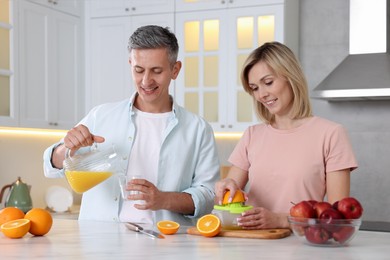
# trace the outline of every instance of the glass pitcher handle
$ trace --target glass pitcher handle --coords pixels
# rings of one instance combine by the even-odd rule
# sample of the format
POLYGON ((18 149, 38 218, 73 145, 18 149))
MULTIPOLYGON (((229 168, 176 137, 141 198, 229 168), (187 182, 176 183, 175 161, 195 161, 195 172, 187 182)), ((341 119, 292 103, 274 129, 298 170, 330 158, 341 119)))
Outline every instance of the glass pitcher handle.
MULTIPOLYGON (((71 153, 71 149, 67 148, 66 147, 65 158, 66 159, 70 159, 68 158, 72 159, 70 153, 71 153)), ((98 149, 98 146, 96 142, 94 142, 91 148, 91 151, 94 151, 98 149)))

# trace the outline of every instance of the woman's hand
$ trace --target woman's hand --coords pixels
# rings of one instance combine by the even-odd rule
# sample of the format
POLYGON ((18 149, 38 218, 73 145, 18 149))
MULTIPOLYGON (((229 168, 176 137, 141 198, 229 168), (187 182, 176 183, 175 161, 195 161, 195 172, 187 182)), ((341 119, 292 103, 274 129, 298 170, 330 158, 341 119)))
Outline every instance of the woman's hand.
POLYGON ((224 178, 216 183, 215 186, 215 194, 216 192, 215 203, 216 203, 221 206, 225 192, 229 190, 230 191, 230 195, 229 202, 231 201, 236 191, 240 189, 237 184, 236 181, 230 178, 224 178))
POLYGON ((215 199, 215 203, 221 205, 222 203, 223 197, 226 191, 230 190, 230 196, 229 200, 231 201, 233 198, 236 191, 244 188, 248 181, 248 172, 237 167, 233 166, 231 166, 228 173, 227 177, 219 181, 215 184, 215 191, 216 195, 215 199))
POLYGON ((244 229, 258 229, 281 228, 289 228, 289 224, 287 219, 288 213, 276 213, 272 212, 265 208, 261 207, 257 207, 243 212, 241 217, 237 218, 238 225, 244 229))

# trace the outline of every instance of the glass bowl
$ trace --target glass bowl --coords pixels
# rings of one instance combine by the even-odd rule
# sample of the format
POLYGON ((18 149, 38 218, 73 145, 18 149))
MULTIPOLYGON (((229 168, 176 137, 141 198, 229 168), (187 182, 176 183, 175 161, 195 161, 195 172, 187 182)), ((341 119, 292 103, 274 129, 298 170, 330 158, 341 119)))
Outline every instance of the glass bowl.
POLYGON ((294 234, 305 243, 310 245, 330 247, 343 246, 347 245, 354 237, 358 231, 361 224, 361 219, 335 219, 330 221, 325 219, 304 218, 300 218, 288 216, 288 220, 291 228, 294 234))

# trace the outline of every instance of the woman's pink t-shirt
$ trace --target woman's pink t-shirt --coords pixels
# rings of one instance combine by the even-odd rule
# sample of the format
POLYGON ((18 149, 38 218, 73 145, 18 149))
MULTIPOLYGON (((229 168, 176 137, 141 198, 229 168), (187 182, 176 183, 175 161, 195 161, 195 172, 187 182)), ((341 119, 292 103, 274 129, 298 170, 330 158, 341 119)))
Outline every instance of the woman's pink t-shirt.
POLYGON ((274 212, 289 212, 293 202, 312 199, 322 201, 326 193, 326 173, 344 169, 349 169, 353 170, 357 168, 357 164, 347 133, 341 125, 318 117, 313 117, 304 124, 297 128, 288 130, 278 130, 267 124, 259 124, 248 128, 245 132, 229 158, 230 163, 248 172, 249 178, 248 205, 266 208, 274 212))

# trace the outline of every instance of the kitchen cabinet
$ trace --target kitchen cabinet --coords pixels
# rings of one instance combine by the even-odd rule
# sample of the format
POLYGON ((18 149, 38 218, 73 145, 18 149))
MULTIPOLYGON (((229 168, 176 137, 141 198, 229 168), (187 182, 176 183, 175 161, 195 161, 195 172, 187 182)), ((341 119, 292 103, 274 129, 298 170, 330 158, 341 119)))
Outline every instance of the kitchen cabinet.
POLYGON ((46 7, 54 10, 59 11, 77 16, 80 16, 82 12, 81 4, 80 0, 27 0, 32 2, 46 7))
POLYGON ((155 24, 163 26, 167 26, 173 29, 174 23, 174 13, 153 14, 136 15, 112 17, 90 18, 88 24, 88 30, 91 32, 86 44, 91 48, 87 48, 86 73, 86 109, 88 110, 97 105, 104 103, 118 101, 130 97, 134 90, 129 62, 129 55, 127 47, 129 38, 134 31, 141 26, 151 24, 155 24))
POLYGON ((217 9, 230 8, 239 7, 258 6, 259 4, 263 5, 276 4, 282 4, 285 2, 282 0, 260 0, 262 1, 256 0, 176 0, 176 4, 175 9, 176 12, 191 11, 208 10, 217 9))
POLYGON ((0 126, 6 125, 11 126, 16 126, 18 123, 18 94, 17 81, 15 77, 15 70, 16 66, 15 61, 15 55, 16 53, 15 48, 16 44, 15 33, 15 18, 12 14, 14 9, 14 1, 7 0, 5 1, 0 1, 0 40, 1 38, 0 47, 0 126))
MULTIPOLYGON (((282 1, 268 1, 276 4, 259 5, 248 7, 231 7, 224 5, 219 9, 207 11, 177 12, 175 28, 181 46, 179 56, 183 63, 182 71, 176 81, 175 95, 178 102, 189 110, 205 118, 213 127, 214 131, 242 131, 250 125, 258 122, 253 109, 252 98, 243 90, 240 80, 240 73, 242 65, 250 52, 257 47, 268 41, 277 41, 284 42, 296 51, 298 32, 297 1, 286 1, 286 3, 279 3, 282 1)), ((199 1, 201 6, 206 3, 199 1)), ((195 8, 196 4, 189 2, 195 8)))
POLYGON ((159 13, 172 13, 174 10, 174 1, 170 0, 147 0, 149 1, 141 0, 90 0, 89 17, 109 17, 122 16, 137 15, 159 13))
POLYGON ((20 28, 19 35, 20 42, 19 49, 20 58, 19 62, 20 94, 20 102, 19 125, 25 127, 51 128, 58 129, 68 129, 78 122, 83 111, 82 106, 82 87, 80 83, 82 72, 80 63, 81 51, 80 22, 79 18, 27 1, 19 1, 19 24, 20 28))

